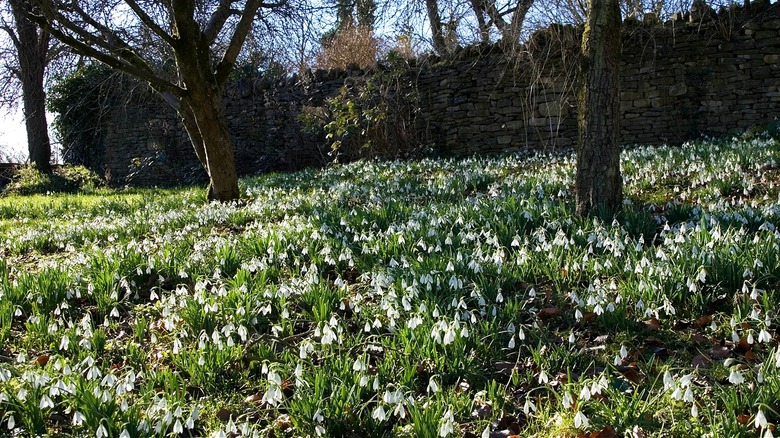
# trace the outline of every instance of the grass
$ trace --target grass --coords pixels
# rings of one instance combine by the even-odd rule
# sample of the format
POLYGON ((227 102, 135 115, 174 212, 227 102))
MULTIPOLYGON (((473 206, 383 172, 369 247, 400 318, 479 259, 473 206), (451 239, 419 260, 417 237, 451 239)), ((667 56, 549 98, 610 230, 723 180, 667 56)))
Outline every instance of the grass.
POLYGON ((269 175, 241 181, 245 201, 228 205, 205 204, 200 189, 156 190, 0 197, 0 426, 13 435, 178 436, 588 436, 630 433, 647 436, 768 436, 780 419, 780 355, 778 336, 778 166, 780 143, 759 137, 625 150, 622 163, 628 202, 614 222, 573 216, 573 156, 532 154, 407 162, 360 162, 319 171, 269 175))

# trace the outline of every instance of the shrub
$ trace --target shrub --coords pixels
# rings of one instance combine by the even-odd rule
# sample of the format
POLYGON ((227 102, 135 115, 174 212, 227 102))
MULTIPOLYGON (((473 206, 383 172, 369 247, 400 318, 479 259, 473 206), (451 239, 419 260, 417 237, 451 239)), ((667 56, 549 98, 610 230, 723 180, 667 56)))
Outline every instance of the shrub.
POLYGON ((350 26, 325 37, 323 43, 323 50, 317 59, 317 67, 325 69, 338 69, 345 70, 352 66, 356 66, 362 69, 375 66, 379 47, 378 42, 369 26, 350 26))
POLYGON ((93 172, 82 166, 63 165, 55 167, 51 174, 42 173, 33 164, 18 167, 15 173, 12 182, 7 185, 3 191, 4 195, 27 195, 59 192, 72 193, 93 190, 103 185, 102 180, 93 172))

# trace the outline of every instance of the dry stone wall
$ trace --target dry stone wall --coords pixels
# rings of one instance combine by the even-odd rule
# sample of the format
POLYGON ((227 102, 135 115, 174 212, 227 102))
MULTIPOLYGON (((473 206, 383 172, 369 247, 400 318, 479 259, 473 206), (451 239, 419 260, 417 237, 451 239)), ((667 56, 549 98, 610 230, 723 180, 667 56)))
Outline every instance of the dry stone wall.
MULTIPOLYGON (((624 144, 678 143, 698 137, 734 134, 780 117, 780 6, 754 2, 750 13, 740 10, 691 14, 663 23, 639 23, 625 21, 621 93, 621 137, 624 144)), ((417 137, 428 147, 445 154, 463 154, 572 147, 577 140, 576 74, 580 34, 572 27, 556 26, 534 35, 523 56, 505 57, 494 47, 473 47, 464 49, 451 60, 426 59, 417 61, 406 70, 397 92, 415 95, 417 137)), ((316 71, 305 76, 273 82, 263 79, 242 79, 231 84, 226 91, 226 106, 239 172, 245 174, 274 170, 289 170, 324 164, 329 159, 323 135, 304 131, 298 118, 302 108, 320 108, 344 86, 364 81, 375 73, 359 71, 316 71)), ((164 103, 153 101, 140 106, 127 105, 114 109, 112 118, 101 129, 103 141, 103 170, 118 184, 168 185, 205 179, 181 125, 174 114, 164 103)))

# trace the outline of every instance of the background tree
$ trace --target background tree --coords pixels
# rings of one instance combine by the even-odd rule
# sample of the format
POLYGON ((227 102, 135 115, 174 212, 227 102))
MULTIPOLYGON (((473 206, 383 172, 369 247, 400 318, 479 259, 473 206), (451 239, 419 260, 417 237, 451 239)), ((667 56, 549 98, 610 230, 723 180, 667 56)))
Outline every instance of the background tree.
POLYGON ((20 91, 27 138, 29 159, 41 172, 51 172, 51 144, 49 139, 45 108, 46 98, 44 87, 47 67, 58 52, 57 44, 51 44, 50 34, 25 16, 23 0, 8 0, 2 13, 2 21, 0 25, 8 37, 9 47, 3 52, 4 72, 2 83, 3 99, 2 104, 10 108, 15 108, 20 91))
POLYGON ((583 83, 579 98, 579 119, 580 139, 577 152, 576 179, 576 212, 583 216, 598 207, 614 213, 622 204, 622 182, 620 170, 620 145, 619 141, 620 101, 619 97, 621 40, 620 28, 621 18, 619 0, 589 0, 587 20, 583 36, 581 65, 583 83))
POLYGON ((286 2, 268 3, 261 0, 220 0, 196 2, 189 0, 167 0, 163 1, 129 0, 98 3, 93 11, 87 8, 91 5, 75 0, 18 0, 27 3, 26 15, 47 30, 53 36, 78 52, 145 81, 175 109, 181 118, 197 155, 210 179, 208 198, 212 200, 228 201, 239 197, 238 181, 232 144, 227 128, 222 99, 222 91, 259 13, 265 10, 282 7, 286 2), (169 54, 170 58, 161 60, 160 53, 169 54))

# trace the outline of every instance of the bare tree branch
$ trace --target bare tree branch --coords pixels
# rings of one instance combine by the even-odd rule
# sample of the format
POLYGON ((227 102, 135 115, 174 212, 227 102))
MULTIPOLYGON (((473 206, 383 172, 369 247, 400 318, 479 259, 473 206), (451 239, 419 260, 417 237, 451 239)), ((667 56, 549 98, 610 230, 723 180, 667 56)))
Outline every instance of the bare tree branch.
POLYGON ((150 29, 154 33, 168 44, 172 46, 173 40, 172 36, 163 30, 138 4, 135 0, 124 0, 127 5, 131 8, 140 21, 150 29))

